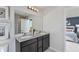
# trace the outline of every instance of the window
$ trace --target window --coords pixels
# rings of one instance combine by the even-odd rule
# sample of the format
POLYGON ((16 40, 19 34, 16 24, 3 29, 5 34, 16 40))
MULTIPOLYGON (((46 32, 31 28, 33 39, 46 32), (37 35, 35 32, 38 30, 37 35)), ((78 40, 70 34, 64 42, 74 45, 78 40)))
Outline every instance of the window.
POLYGON ((30 32, 30 31, 32 27, 32 19, 21 19, 21 32, 30 32))

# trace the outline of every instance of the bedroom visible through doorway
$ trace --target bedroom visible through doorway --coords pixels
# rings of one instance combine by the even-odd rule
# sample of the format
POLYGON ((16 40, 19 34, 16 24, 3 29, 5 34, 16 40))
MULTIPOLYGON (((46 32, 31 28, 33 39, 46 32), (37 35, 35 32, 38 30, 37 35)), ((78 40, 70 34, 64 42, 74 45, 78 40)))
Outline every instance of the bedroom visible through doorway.
MULTIPOLYGON (((65 25, 66 23, 65 28, 65 43, 66 41, 65 48, 65 52, 79 52, 79 16, 70 16, 68 14, 72 12, 70 12, 66 14, 68 15, 68 16, 65 21, 65 25)), ((75 11, 74 12, 75 14, 75 11)))

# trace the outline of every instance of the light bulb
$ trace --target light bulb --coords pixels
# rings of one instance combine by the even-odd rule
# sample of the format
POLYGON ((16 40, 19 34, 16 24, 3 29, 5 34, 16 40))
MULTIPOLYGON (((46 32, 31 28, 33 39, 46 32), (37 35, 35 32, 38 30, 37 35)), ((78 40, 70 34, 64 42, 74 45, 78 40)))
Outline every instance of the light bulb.
POLYGON ((37 13, 39 11, 37 8, 37 13))
POLYGON ((38 12, 39 10, 33 7, 29 6, 27 8, 35 12, 38 12))
POLYGON ((33 10, 35 8, 32 7, 31 9, 33 10))
POLYGON ((32 8, 30 5, 29 8, 32 8))

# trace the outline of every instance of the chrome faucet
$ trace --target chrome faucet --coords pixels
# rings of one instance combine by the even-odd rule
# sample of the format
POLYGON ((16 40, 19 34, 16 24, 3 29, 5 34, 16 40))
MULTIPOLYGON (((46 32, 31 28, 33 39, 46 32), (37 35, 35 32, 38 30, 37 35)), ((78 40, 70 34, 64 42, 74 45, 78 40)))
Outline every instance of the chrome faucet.
POLYGON ((33 36, 35 32, 35 29, 33 29, 33 36))

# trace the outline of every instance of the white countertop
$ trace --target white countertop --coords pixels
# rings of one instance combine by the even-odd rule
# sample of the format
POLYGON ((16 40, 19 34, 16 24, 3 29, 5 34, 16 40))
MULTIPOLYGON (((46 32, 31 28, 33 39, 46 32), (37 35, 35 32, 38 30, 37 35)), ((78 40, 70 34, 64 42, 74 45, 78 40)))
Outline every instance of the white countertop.
POLYGON ((43 33, 39 34, 36 34, 32 36, 32 35, 27 36, 23 36, 17 37, 16 38, 17 41, 22 42, 28 40, 35 38, 48 34, 49 33, 43 33))

